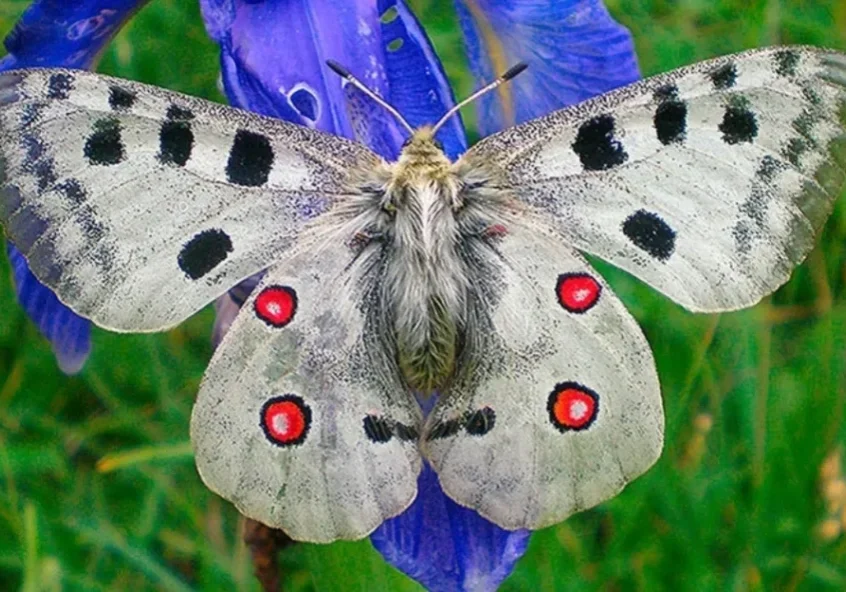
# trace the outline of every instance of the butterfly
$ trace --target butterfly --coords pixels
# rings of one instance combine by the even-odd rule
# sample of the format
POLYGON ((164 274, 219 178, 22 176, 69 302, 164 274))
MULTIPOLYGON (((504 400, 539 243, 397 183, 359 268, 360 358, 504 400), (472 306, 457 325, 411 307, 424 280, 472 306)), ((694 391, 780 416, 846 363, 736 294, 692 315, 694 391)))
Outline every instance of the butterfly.
MULTIPOLYGON (((624 269, 691 311, 716 312, 751 306, 784 283, 810 250, 846 180, 846 54, 809 47, 775 47, 726 56, 662 74, 492 135, 451 163, 436 140, 437 125, 412 130, 397 162, 387 162, 357 142, 150 86, 82 71, 31 69, 0 73, 0 221, 37 276, 73 310, 106 329, 128 332, 160 331, 173 327, 247 277, 265 272, 217 349, 202 382, 190 423, 197 468, 205 483, 246 515, 306 542, 361 538, 411 505, 424 458, 435 469, 446 495, 506 529, 540 529, 610 498, 654 463, 662 451, 664 424, 660 386, 651 350, 637 323, 580 251, 624 269)), ((355 77, 331 64, 349 83, 355 77)))

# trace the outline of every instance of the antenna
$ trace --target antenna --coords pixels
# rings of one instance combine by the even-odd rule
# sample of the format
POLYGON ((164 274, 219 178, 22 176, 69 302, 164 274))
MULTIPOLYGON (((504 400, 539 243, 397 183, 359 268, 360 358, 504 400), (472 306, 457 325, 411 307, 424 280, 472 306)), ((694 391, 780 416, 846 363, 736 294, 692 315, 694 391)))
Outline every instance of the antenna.
POLYGON ((515 77, 524 71, 528 66, 525 62, 520 62, 510 68, 495 80, 473 93, 450 109, 434 126, 431 132, 433 136, 448 120, 464 106, 515 77))
POLYGON ((327 66, 342 78, 363 92, 390 113, 413 135, 414 129, 403 117, 397 110, 365 85, 359 80, 348 70, 332 59, 326 61, 327 66))

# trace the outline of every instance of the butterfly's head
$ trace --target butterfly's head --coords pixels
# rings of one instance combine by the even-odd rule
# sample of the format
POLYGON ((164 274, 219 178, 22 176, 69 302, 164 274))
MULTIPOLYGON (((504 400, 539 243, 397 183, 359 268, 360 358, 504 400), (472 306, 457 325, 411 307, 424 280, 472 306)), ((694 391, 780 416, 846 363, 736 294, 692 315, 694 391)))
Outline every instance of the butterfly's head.
POLYGON ((413 161, 439 163, 442 161, 449 163, 445 155, 443 145, 434 136, 432 128, 429 125, 416 129, 411 136, 404 142, 399 160, 401 161, 406 160, 413 161))

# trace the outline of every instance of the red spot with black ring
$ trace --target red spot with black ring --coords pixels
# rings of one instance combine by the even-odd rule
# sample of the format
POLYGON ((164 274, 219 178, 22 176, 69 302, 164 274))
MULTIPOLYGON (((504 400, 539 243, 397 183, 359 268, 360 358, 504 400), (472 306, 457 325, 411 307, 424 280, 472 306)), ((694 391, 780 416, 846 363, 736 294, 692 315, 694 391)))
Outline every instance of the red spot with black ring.
POLYGON ((301 397, 293 394, 287 394, 280 396, 274 397, 266 401, 260 412, 260 425, 265 435, 270 442, 279 446, 287 446, 298 445, 305 441, 311 422, 311 410, 301 397))
POLYGON ((568 312, 579 314, 585 313, 597 304, 602 290, 601 284, 589 274, 579 272, 562 274, 558 277, 556 292, 559 303, 568 312))
POLYGON ((258 318, 274 328, 281 328, 289 324, 295 316, 298 302, 295 290, 287 286, 268 286, 261 291, 254 301, 254 309, 258 318))
POLYGON ((575 382, 564 382, 556 385, 549 397, 547 407, 549 414, 550 421, 560 432, 586 430, 593 424, 597 417, 599 409, 599 396, 595 391, 575 382))

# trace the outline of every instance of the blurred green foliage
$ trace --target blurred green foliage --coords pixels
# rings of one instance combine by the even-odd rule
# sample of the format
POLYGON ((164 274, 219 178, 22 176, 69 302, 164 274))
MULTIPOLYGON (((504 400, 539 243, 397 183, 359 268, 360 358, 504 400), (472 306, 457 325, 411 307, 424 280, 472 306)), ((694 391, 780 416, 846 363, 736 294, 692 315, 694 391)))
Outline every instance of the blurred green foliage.
MULTIPOLYGON (((846 535, 840 536, 821 492, 820 468, 825 458, 843 444, 846 382, 846 209, 841 199, 815 250, 785 287, 753 309, 726 315, 690 315, 623 273, 602 265, 603 271, 642 324, 656 355, 667 415, 666 449, 658 465, 611 501, 534 535, 528 551, 503 590, 846 590, 846 535)), ((247 551, 240 539, 240 518, 232 507, 206 490, 196 475, 188 442, 188 415, 210 352, 211 310, 205 310, 168 334, 140 336, 93 331, 94 351, 82 375, 70 378, 58 373, 49 347, 15 304, 7 260, 0 259, 0 554, 0 590, 258 590, 247 551)), ((807 43, 846 49, 846 3, 839 0, 621 0, 608 3, 614 15, 633 30, 644 74, 655 73, 723 53, 775 43, 807 43)), ((217 99, 217 51, 204 32, 195 1, 155 0, 132 20, 103 54, 100 71, 217 99)), ((414 590, 420 588, 386 565, 366 541, 327 546, 297 545, 281 553, 286 590, 414 590)), ((472 89, 449 0, 414 0, 412 4, 428 29, 459 96, 472 89)), ((0 34, 5 35, 29 2, 5 0, 0 4, 0 34)))

